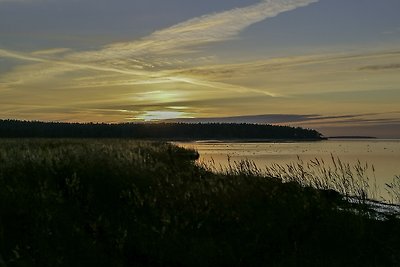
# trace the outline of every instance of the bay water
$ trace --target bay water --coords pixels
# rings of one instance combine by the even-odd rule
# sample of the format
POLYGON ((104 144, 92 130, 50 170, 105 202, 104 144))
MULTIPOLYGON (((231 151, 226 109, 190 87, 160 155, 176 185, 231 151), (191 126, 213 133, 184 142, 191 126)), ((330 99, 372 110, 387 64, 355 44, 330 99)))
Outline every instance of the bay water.
POLYGON ((396 175, 400 175, 400 140, 374 139, 333 139, 332 140, 305 142, 222 142, 216 141, 184 142, 176 143, 179 145, 188 148, 196 149, 200 153, 199 163, 212 164, 215 166, 225 168, 231 162, 238 162, 242 160, 249 160, 254 162, 259 169, 263 170, 267 166, 271 166, 274 164, 285 165, 299 162, 299 160, 305 163, 316 159, 324 161, 324 165, 328 167, 333 165, 332 157, 339 159, 343 162, 355 166, 358 161, 363 165, 368 167, 367 173, 373 182, 378 188, 377 196, 387 200, 388 196, 385 187, 385 183, 390 183, 396 175))

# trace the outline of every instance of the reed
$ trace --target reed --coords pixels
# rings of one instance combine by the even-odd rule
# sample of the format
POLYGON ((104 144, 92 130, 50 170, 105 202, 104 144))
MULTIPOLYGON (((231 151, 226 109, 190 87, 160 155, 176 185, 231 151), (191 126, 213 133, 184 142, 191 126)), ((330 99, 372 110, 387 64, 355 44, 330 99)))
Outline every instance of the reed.
MULTIPOLYGON (((331 162, 326 162, 322 159, 316 158, 305 163, 299 156, 296 162, 292 162, 285 164, 281 164, 273 163, 261 168, 253 161, 246 159, 234 161, 228 156, 226 165, 216 164, 214 160, 207 162, 201 162, 200 166, 210 171, 227 175, 234 175, 243 174, 249 176, 260 176, 278 179, 284 183, 288 183, 293 182, 301 185, 304 187, 311 187, 320 190, 333 190, 339 193, 346 199, 355 199, 362 203, 368 200, 373 199, 377 200, 382 198, 380 194, 380 189, 377 185, 374 166, 358 161, 353 165, 349 163, 342 162, 340 158, 331 155, 331 162)), ((394 179, 393 183, 387 185, 391 190, 391 195, 396 196, 400 184, 398 180, 394 179)))
POLYGON ((400 205, 400 175, 398 175, 393 178, 392 182, 386 184, 386 190, 391 198, 391 203, 394 204, 400 205))
MULTIPOLYGON (((0 263, 4 266, 210 266, 341 266, 347 265, 380 266, 396 266, 400 261, 400 223, 398 217, 394 216, 377 219, 365 213, 355 213, 339 193, 327 188, 342 188, 348 197, 358 193, 363 200, 370 196, 370 189, 357 177, 364 174, 364 164, 351 177, 347 165, 336 161, 337 171, 324 168, 320 161, 297 165, 275 166, 268 174, 250 161, 230 162, 228 167, 195 164, 196 152, 161 142, 140 142, 128 140, 78 140, 15 139, 0 141, 0 263), (330 177, 337 177, 338 182, 331 184, 326 181, 330 177), (326 177, 320 182, 315 177, 326 172, 326 177), (311 175, 312 163, 320 168, 311 175), (339 179, 349 179, 355 179, 344 182, 339 179)), ((397 190, 394 184, 390 189, 397 190)))

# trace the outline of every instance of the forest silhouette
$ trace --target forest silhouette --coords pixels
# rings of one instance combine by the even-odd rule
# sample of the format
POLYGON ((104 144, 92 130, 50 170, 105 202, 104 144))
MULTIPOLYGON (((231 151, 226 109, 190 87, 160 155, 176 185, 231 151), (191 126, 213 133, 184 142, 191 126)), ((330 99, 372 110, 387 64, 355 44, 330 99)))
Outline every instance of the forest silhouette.
POLYGON ((194 124, 186 123, 121 123, 117 124, 95 123, 74 123, 52 122, 29 121, 9 120, 0 120, 0 137, 7 138, 11 138, 15 137, 22 138, 121 138, 152 139, 175 140, 201 140, 216 139, 223 140, 246 139, 257 139, 261 140, 272 139, 307 140, 318 140, 323 139, 322 134, 315 130, 305 129, 299 127, 279 126, 263 124, 207 123, 198 123, 194 124))

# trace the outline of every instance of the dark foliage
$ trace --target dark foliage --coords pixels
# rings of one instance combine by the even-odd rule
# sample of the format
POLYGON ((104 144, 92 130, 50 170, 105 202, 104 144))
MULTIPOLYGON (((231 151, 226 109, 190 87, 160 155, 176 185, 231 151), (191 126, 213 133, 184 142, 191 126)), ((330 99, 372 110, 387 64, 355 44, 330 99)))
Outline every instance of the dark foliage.
POLYGON ((193 140, 216 139, 224 140, 239 139, 280 139, 303 140, 321 140, 321 134, 314 130, 281 126, 253 124, 226 124, 212 123, 208 124, 160 123, 133 123, 111 124, 101 124, 87 123, 89 124, 27 121, 7 120, 0 120, 0 137, 16 137, 65 138, 126 138, 149 139, 180 140, 193 140))
POLYGON ((296 182, 282 183, 280 179, 266 177, 253 172, 244 165, 241 171, 234 171, 224 174, 216 174, 196 165, 188 158, 195 152, 182 149, 166 143, 141 143, 117 140, 18 140, 0 141, 0 266, 2 257, 6 266, 248 266, 400 266, 400 221, 394 218, 386 221, 376 221, 347 208, 340 195, 301 186, 296 182))

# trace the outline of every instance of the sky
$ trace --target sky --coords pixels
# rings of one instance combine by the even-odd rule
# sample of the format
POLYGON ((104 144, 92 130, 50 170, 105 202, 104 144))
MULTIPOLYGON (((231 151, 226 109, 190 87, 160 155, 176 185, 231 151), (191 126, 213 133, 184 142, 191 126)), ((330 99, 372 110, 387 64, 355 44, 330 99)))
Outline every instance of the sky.
POLYGON ((130 122, 170 120, 177 121, 219 121, 269 123, 317 129, 326 136, 339 135, 366 135, 384 138, 400 138, 400 6, 399 0, 151 0, 0 0, 0 119, 13 119, 76 122, 130 122))

